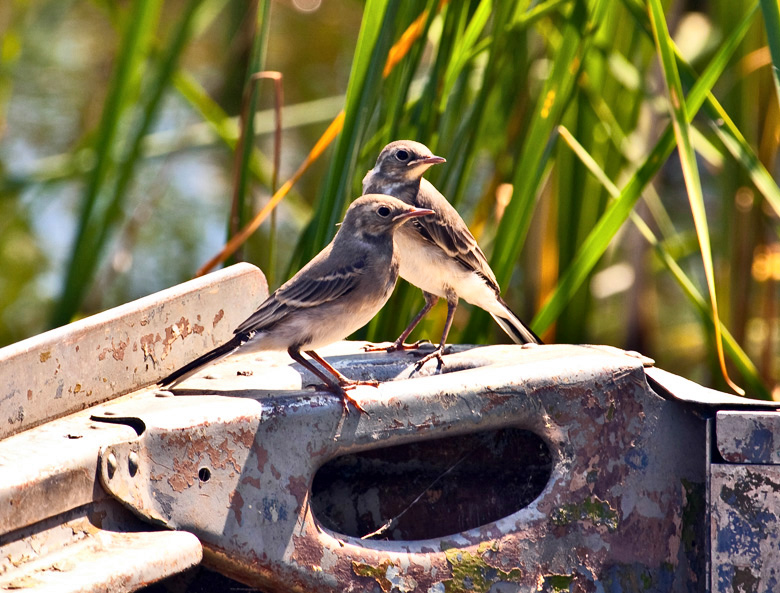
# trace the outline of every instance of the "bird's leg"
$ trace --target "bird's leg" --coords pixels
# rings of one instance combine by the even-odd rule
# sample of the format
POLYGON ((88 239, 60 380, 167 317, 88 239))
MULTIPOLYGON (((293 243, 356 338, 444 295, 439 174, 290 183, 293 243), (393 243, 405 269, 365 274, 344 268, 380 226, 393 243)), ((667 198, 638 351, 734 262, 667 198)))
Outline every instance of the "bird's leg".
POLYGON ((421 368, 425 363, 434 358, 437 358, 440 364, 444 365, 443 356, 446 345, 446 340, 453 321, 458 302, 458 297, 454 294, 448 294, 447 297, 448 310, 444 328, 439 346, 432 352, 420 359, 416 364, 417 369, 421 368))
POLYGON ((410 344, 406 344, 405 340, 435 304, 438 300, 437 296, 423 291, 425 302, 424 306, 392 345, 384 347, 371 344, 364 346, 364 351, 369 352, 381 351, 392 352, 402 350, 413 350, 419 348, 422 343, 430 343, 430 340, 422 339, 410 344))
POLYGON ((379 381, 373 380, 355 380, 347 378, 313 350, 304 351, 337 379, 339 385, 343 387, 351 388, 358 385, 368 385, 376 387, 379 385, 379 381))
POLYGON ((357 401, 346 393, 347 390, 352 389, 359 384, 366 384, 375 386, 379 383, 375 381, 371 382, 367 381, 363 382, 350 380, 325 361, 315 352, 311 350, 305 352, 311 357, 323 366, 332 376, 323 372, 310 362, 304 358, 300 351, 292 347, 288 349, 288 354, 296 361, 313 373, 325 383, 329 391, 337 395, 341 396, 345 410, 349 413, 348 403, 351 403, 360 411, 367 414, 367 412, 357 401))

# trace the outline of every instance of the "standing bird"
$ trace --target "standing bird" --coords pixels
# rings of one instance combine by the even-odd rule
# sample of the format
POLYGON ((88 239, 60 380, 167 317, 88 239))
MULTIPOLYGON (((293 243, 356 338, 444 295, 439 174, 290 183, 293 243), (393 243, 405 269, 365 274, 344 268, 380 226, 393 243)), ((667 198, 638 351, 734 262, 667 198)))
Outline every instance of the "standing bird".
POLYGON ((267 298, 253 314, 236 328, 232 339, 181 368, 159 382, 162 387, 174 386, 204 367, 238 351, 286 350, 290 356, 322 380, 331 392, 341 396, 346 410, 350 402, 361 411, 366 412, 346 391, 360 384, 378 385, 377 381, 360 381, 348 379, 319 356, 314 350, 346 337, 367 323, 387 301, 396 283, 399 268, 398 253, 394 246, 393 236, 397 229, 410 219, 433 214, 432 210, 413 207, 387 195, 363 195, 351 204, 333 241, 295 275, 267 298), (326 373, 304 358, 302 350, 324 368, 326 373))
POLYGON ((437 189, 422 176, 430 166, 445 162, 444 158, 434 155, 427 146, 413 141, 401 140, 390 143, 381 151, 375 165, 363 178, 363 192, 393 195, 411 206, 435 210, 435 216, 417 219, 412 223, 403 227, 394 235, 400 262, 399 276, 423 290, 425 305, 399 337, 390 347, 368 347, 369 350, 396 350, 417 348, 421 342, 408 345, 403 342, 440 297, 447 300, 448 312, 440 344, 434 351, 420 360, 418 366, 435 357, 441 362, 447 336, 460 298, 487 311, 515 343, 542 343, 538 336, 515 315, 500 296, 500 288, 483 252, 457 211, 437 189))

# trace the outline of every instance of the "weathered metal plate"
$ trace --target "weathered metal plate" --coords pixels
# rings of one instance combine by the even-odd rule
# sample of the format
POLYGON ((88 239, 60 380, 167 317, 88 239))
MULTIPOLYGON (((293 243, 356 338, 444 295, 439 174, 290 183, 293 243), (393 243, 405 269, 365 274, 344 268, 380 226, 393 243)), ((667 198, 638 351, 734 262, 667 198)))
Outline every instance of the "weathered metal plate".
POLYGON ((44 422, 130 392, 155 382, 207 350, 229 339, 235 327, 249 315, 268 294, 266 281, 261 271, 248 263, 234 266, 0 349, 0 439, 44 422))
POLYGON ((202 547, 194 535, 182 532, 160 531, 138 531, 133 517, 119 517, 114 508, 104 505, 91 505, 64 515, 61 520, 43 523, 35 528, 10 536, 0 536, 0 590, 20 590, 38 593, 97 592, 116 593, 136 590, 198 564, 202 557, 202 547))
POLYGON ((726 461, 734 463, 757 464, 778 464, 777 472, 780 478, 780 412, 774 411, 741 411, 726 410, 716 412, 716 442, 718 450, 726 461))
POLYGON ((711 468, 710 499, 709 503, 711 526, 711 592, 716 593, 732 593, 736 592, 753 593, 777 591, 780 587, 780 469, 777 465, 745 465, 713 464, 711 468))
MULTIPOLYGON (((642 360, 575 346, 485 347, 450 355, 443 374, 435 374, 435 362, 412 374, 414 355, 359 354, 358 345, 343 345, 329 361, 352 378, 395 377, 376 388, 361 387, 352 392, 371 415, 344 414, 339 398, 320 392, 264 389, 276 367, 288 379, 306 384, 309 378, 288 376, 298 365, 258 366, 256 354, 232 360, 233 369, 218 381, 195 377, 185 385, 220 394, 117 402, 103 407, 117 417, 140 418, 147 429, 136 439, 106 447, 101 456, 101 478, 108 489, 138 513, 166 526, 194 532, 204 544, 204 562, 223 573, 266 590, 323 591, 453 591, 480 590, 523 591, 543 589, 633 591, 639 581, 645 591, 704 591, 704 525, 705 421, 676 401, 660 398, 647 386, 642 360), (318 468, 339 456, 423 441, 506 428, 529 430, 548 446, 553 464, 549 481, 535 501, 506 516, 456 534, 404 541, 363 540, 323 528, 310 508, 312 480, 318 468), (117 460, 112 474, 108 462, 110 454, 117 460)), ((209 374, 220 376, 219 364, 209 374)))
POLYGON ((752 399, 722 392, 709 388, 659 368, 654 367, 645 369, 652 386, 659 394, 685 403, 694 404, 708 408, 739 409, 771 410, 780 409, 780 402, 752 399))
POLYGON ((66 418, 59 419, 0 441, 0 535, 32 524, 107 496, 98 485, 96 470, 100 447, 112 442, 120 442, 136 437, 136 432, 127 425, 96 423, 90 420, 88 413, 82 412, 66 418))

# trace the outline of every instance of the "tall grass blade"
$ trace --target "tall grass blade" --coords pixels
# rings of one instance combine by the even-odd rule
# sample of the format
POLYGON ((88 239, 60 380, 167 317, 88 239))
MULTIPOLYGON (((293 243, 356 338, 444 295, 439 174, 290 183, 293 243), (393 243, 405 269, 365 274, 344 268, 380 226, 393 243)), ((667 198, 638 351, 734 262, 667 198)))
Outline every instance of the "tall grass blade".
MULTIPOLYGON (((694 284, 681 268, 669 251, 637 213, 632 211, 630 215, 630 219, 643 237, 652 247, 660 260, 675 279, 702 318, 714 323, 711 309, 694 284)), ((759 399, 771 399, 769 392, 761 379, 758 370, 724 325, 721 322, 721 329, 727 354, 734 363, 751 390, 751 397, 759 399)), ((578 142, 568 130, 562 126, 558 128, 560 135, 590 172, 615 199, 619 197, 620 191, 582 145, 578 142)))
POLYGON ((250 169, 249 165, 252 151, 254 136, 254 115, 257 110, 258 94, 257 84, 253 80, 253 76, 264 69, 270 25, 270 0, 257 0, 253 8, 254 28, 253 42, 244 82, 244 93, 241 106, 241 131, 234 161, 234 190, 228 227, 228 239, 236 234, 246 223, 248 215, 247 197, 250 180, 250 169))
POLYGON ((772 76, 777 100, 780 101, 780 3, 776 0, 760 0, 765 25, 767 33, 767 39, 770 51, 772 62, 772 76))
MULTIPOLYGON (((557 318, 604 253, 617 232, 628 218, 643 190, 652 180, 675 148, 674 134, 671 125, 666 128, 649 154, 624 186, 618 199, 610 205, 581 245, 570 267, 564 271, 554 291, 534 318, 532 325, 537 333, 545 331, 557 318)), ((755 10, 750 10, 721 46, 688 95, 686 103, 688 116, 692 117, 704 103, 710 90, 722 73, 750 26, 755 10)))
POLYGON ((368 0, 365 7, 356 49, 353 59, 347 91, 343 129, 337 140, 330 166, 321 190, 313 220, 307 228, 297 250, 298 257, 293 259, 295 268, 312 258, 335 233, 335 226, 342 216, 351 190, 359 146, 365 135, 372 105, 376 102, 376 98, 382 78, 383 67, 392 44, 395 15, 399 5, 387 0, 368 0))
POLYGON ((110 208, 103 200, 99 200, 110 171, 115 163, 117 146, 116 141, 120 120, 136 95, 140 83, 138 74, 151 42, 161 8, 161 0, 137 0, 131 7, 124 20, 126 28, 117 54, 118 59, 104 108, 95 143, 96 163, 89 177, 82 201, 78 227, 65 275, 63 289, 51 315, 51 326, 59 326, 69 322, 78 309, 94 275, 99 258, 103 223, 110 208))
MULTIPOLYGON (((508 284, 528 232, 537 195, 551 145, 551 139, 573 92, 582 61, 589 48, 593 32, 606 5, 603 0, 596 0, 589 11, 587 2, 575 1, 571 13, 563 23, 560 44, 555 53, 552 69, 538 98, 519 157, 514 166, 512 199, 506 208, 497 229, 494 248, 490 262, 499 284, 504 286, 508 284)), ((473 339, 482 332, 485 325, 486 316, 480 312, 474 312, 464 333, 466 339, 473 339)))
POLYGON ((733 390, 743 396, 745 392, 730 379, 726 366, 721 335, 721 328, 718 310, 712 254, 701 183, 692 143, 690 139, 689 121, 672 40, 668 31, 660 0, 649 0, 651 22, 664 74, 670 103, 673 127, 677 143, 682 168, 700 247, 709 293, 715 330, 716 349, 724 378, 733 390))

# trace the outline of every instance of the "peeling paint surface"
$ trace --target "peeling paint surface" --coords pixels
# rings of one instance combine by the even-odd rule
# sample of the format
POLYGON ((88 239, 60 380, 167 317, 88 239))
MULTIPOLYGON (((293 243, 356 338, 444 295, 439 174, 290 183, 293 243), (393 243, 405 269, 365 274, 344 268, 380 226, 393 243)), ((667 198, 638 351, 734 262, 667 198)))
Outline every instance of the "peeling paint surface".
POLYGON ((0 439, 50 420, 123 395, 155 382, 205 351, 230 338, 234 327, 247 317, 268 294, 266 281, 260 270, 248 264, 240 264, 0 349, 0 439), (215 325, 206 333, 202 319, 213 319, 215 325))
POLYGON ((780 473, 777 466, 765 465, 739 465, 713 464, 711 472, 711 498, 710 502, 711 518, 712 592, 723 593, 774 591, 780 589, 780 473))
MULTIPOLYGON (((360 344, 344 343, 323 350, 322 355, 349 377, 381 379, 379 388, 360 387, 353 392, 370 415, 344 414, 340 399, 318 391, 272 390, 261 386, 287 382, 293 369, 302 385, 311 381, 298 366, 264 354, 239 357, 210 371, 219 381, 202 377, 188 381, 181 391, 199 394, 164 398, 140 398, 104 407, 116 417, 139 418, 147 429, 136 439, 106 448, 101 454, 101 479, 106 489, 149 521, 196 534, 206 548, 205 564, 260 589, 300 591, 414 591, 440 593, 459 591, 704 592, 703 551, 699 535, 705 477, 705 421, 677 402, 659 397, 648 387, 641 360, 618 352, 568 346, 462 348, 448 357, 444 373, 437 373, 435 362, 414 373, 414 355, 361 353, 360 344), (539 495, 526 506, 457 533, 425 537, 425 528, 412 540, 362 539, 339 532, 338 521, 325 528, 311 507, 312 484, 318 469, 333 459, 387 448, 506 429, 528 430, 542 439, 550 452, 551 472, 539 495), (109 477, 109 452, 118 460, 119 470, 109 477), (137 475, 129 474, 131 455, 139 458, 137 475), (254 367, 253 374, 235 372, 254 367)), ((384 520, 381 491, 368 488, 364 498, 355 499, 357 512, 384 520)), ((404 493, 401 460, 398 495, 412 501, 419 491, 404 493)), ((423 493, 434 507, 440 494, 432 487, 423 493)), ((472 505, 491 504, 476 494, 472 505)))
POLYGON ((718 450, 725 460, 732 463, 765 464, 780 464, 780 413, 773 413, 765 411, 726 410, 717 412, 716 433, 718 450))

